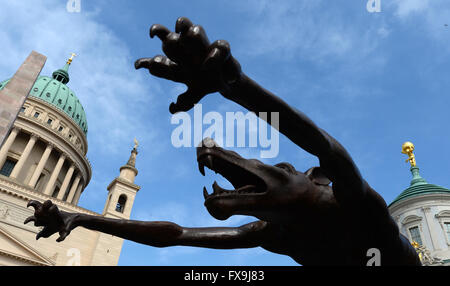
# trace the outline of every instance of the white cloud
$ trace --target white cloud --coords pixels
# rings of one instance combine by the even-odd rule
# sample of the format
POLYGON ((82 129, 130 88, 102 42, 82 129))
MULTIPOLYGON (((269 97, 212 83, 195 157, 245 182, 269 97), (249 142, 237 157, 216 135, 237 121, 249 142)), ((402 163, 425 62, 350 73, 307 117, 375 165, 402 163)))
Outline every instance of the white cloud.
POLYGON ((379 28, 378 28, 377 32, 379 36, 381 36, 383 38, 389 36, 389 35, 391 32, 387 27, 383 26, 379 28))
POLYGON ((450 48, 449 45, 450 39, 449 35, 450 31, 446 25, 450 25, 450 6, 447 0, 396 0, 388 4, 394 9, 394 13, 402 22, 404 24, 409 26, 413 32, 427 36, 436 41, 436 43, 440 45, 442 51, 450 52, 450 48))
MULTIPOLYGON (((330 3, 322 1, 252 1, 240 2, 236 9, 244 13, 248 18, 248 23, 241 32, 244 44, 239 45, 247 50, 241 52, 246 55, 258 57, 267 54, 278 54, 281 63, 298 57, 319 62, 334 57, 365 55, 377 46, 377 39, 372 32, 373 27, 365 31, 361 26, 352 22, 348 22, 338 10, 329 7, 330 3)), ((354 19, 358 21, 362 19, 354 19)))
POLYGON ((401 17, 405 17, 408 16, 413 13, 423 12, 429 8, 430 2, 430 0, 396 0, 393 2, 391 2, 397 6, 396 16, 397 15, 401 17))

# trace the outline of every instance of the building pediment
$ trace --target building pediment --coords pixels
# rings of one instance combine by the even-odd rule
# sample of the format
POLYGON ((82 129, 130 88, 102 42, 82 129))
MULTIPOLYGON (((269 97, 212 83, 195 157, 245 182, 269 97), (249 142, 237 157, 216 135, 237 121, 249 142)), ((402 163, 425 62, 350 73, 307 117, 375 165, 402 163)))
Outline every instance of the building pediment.
POLYGON ((37 250, 33 248, 17 237, 11 233, 7 231, 4 227, 0 225, 0 256, 6 256, 26 263, 32 265, 49 266, 53 266, 55 263, 48 258, 37 250))
POLYGON ((436 218, 450 218, 450 210, 444 210, 435 215, 436 218))
POLYGON ((421 221, 422 219, 423 218, 415 215, 411 215, 407 216, 407 217, 403 219, 402 223, 403 225, 415 222, 421 221))

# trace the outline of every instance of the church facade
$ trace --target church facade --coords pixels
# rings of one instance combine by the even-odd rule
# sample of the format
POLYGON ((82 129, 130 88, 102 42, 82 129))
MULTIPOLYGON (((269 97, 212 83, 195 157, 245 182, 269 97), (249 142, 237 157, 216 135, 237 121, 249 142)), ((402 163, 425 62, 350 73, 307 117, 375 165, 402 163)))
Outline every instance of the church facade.
MULTIPOLYGON (((92 173, 91 166, 86 156, 88 149, 87 135, 88 125, 83 106, 75 94, 67 85, 69 81, 69 67, 73 59, 71 57, 64 67, 54 72, 51 77, 39 75, 17 118, 11 131, 0 150, 0 265, 117 265, 124 239, 78 227, 61 243, 56 242, 57 234, 49 238, 36 240, 36 234, 41 230, 32 223, 25 225, 24 220, 33 214, 34 209, 26 207, 29 200, 45 201, 50 199, 60 210, 121 219, 129 219, 135 197, 140 187, 133 183, 138 172, 135 166, 137 151, 135 146, 127 163, 120 168, 120 173, 107 188, 105 195, 105 206, 102 213, 96 213, 78 206, 79 199, 91 179, 92 173)), ((0 91, 8 84, 9 80, 0 82, 0 91)))

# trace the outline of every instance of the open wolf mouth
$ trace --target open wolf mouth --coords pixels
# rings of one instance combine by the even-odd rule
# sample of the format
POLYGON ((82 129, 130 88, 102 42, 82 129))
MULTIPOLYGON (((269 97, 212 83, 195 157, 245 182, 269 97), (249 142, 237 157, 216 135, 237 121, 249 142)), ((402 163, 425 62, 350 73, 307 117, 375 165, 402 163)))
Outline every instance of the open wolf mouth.
POLYGON ((263 179, 251 171, 251 167, 247 160, 241 157, 235 152, 225 150, 218 147, 207 148, 209 147, 198 147, 197 152, 197 158, 199 170, 202 175, 205 176, 205 167, 221 175, 231 183, 235 189, 233 190, 228 190, 219 186, 217 182, 214 182, 212 186, 213 191, 210 195, 205 187, 202 189, 206 204, 208 200, 221 197, 260 195, 266 192, 266 185, 263 179))

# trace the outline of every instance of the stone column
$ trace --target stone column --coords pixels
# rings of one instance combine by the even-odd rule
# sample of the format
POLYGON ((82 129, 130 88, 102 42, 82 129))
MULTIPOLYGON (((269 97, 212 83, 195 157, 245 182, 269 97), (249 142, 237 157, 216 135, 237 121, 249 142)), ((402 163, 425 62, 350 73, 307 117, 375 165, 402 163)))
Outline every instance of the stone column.
POLYGON ((440 250, 440 246, 438 240, 437 242, 437 237, 439 237, 439 233, 435 231, 434 226, 434 220, 431 215, 431 211, 430 207, 422 207, 422 211, 424 212, 425 216, 425 221, 431 238, 432 246, 433 249, 429 249, 432 251, 440 250))
POLYGON ((34 172, 28 184, 28 186, 29 186, 33 188, 35 187, 38 180, 52 151, 54 147, 53 145, 49 143, 46 148, 34 172))
POLYGON ((72 164, 67 172, 60 189, 57 199, 61 200, 63 199, 66 192, 69 184, 74 172, 75 168, 76 167, 72 164))
POLYGON ((20 131, 20 128, 14 127, 16 128, 13 128, 10 134, 0 150, 0 168, 2 168, 6 160, 8 152, 15 140, 17 136, 20 131))
POLYGON ((67 202, 72 203, 72 201, 75 195, 75 193, 78 187, 81 177, 81 175, 79 174, 77 174, 70 190, 69 194, 67 198, 67 202))
POLYGON ((48 182, 44 191, 44 194, 51 196, 53 191, 55 187, 55 183, 60 173, 62 167, 66 158, 66 156, 65 154, 61 154, 59 159, 56 165, 48 182))
POLYGON ((83 183, 79 184, 76 194, 74 198, 73 203, 75 205, 77 205, 81 195, 83 188, 83 183))
POLYGON ((17 178, 23 167, 30 154, 32 149, 37 141, 38 137, 37 135, 32 134, 19 160, 15 166, 11 173, 10 178, 17 179, 17 178))

